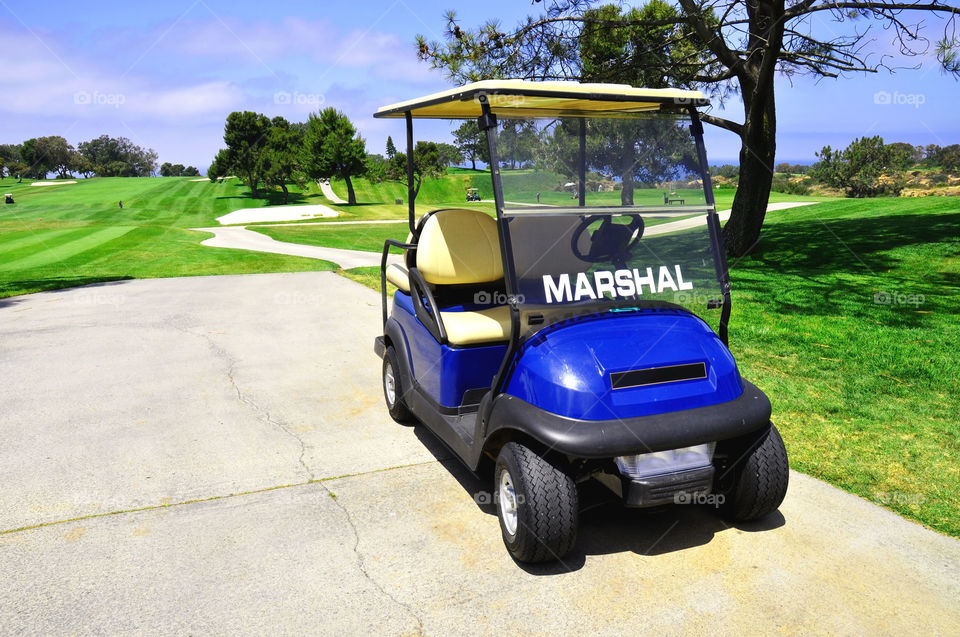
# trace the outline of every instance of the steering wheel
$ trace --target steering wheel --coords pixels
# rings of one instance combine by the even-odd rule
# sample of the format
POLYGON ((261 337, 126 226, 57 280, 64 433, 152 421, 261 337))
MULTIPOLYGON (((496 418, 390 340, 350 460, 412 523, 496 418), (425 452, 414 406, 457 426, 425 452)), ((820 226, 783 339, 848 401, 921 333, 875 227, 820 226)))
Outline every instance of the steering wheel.
POLYGON ((644 228, 644 222, 640 214, 629 214, 631 220, 629 224, 622 224, 614 223, 611 215, 594 215, 586 216, 575 230, 573 234, 571 247, 575 256, 582 261, 593 263, 607 261, 618 262, 624 262, 643 234, 644 228), (590 226, 598 221, 602 222, 600 226, 590 234, 590 247, 587 254, 583 254, 579 248, 580 239, 590 226))

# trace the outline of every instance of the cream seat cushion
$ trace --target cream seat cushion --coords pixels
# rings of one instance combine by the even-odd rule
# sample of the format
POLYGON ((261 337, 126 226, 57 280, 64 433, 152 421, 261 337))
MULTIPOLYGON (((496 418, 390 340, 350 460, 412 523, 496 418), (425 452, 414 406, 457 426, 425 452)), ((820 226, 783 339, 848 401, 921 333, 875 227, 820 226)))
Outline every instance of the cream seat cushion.
POLYGON ((409 280, 409 275, 407 269, 397 264, 389 264, 386 270, 386 279, 402 291, 406 293, 410 293, 409 280))
POLYGON ((426 281, 433 285, 477 284, 497 281, 503 278, 503 273, 497 224, 493 218, 479 210, 465 209, 441 210, 430 216, 424 224, 419 237, 416 259, 416 265, 426 281))
POLYGON ((474 345, 484 343, 502 342, 509 339, 511 327, 509 306, 498 306, 480 311, 454 312, 440 312, 449 343, 455 345, 474 345))

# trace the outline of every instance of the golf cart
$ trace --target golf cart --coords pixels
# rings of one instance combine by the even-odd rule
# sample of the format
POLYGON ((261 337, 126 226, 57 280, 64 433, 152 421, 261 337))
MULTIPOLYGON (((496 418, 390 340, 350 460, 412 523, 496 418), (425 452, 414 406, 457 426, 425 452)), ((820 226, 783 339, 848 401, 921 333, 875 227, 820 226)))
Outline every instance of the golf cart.
POLYGON ((492 475, 492 492, 506 549, 520 562, 559 560, 575 545, 578 521, 578 484, 593 479, 605 485, 630 508, 708 502, 734 522, 761 518, 778 508, 787 489, 788 465, 783 442, 770 420, 771 404, 759 389, 741 376, 726 343, 731 304, 728 274, 697 109, 709 103, 699 92, 614 85, 488 80, 382 108, 374 117, 406 119, 407 158, 412 158, 414 118, 474 119, 486 136, 494 198, 492 209, 440 209, 416 217, 412 190, 408 193, 409 235, 406 241, 386 240, 381 265, 383 334, 375 339, 387 409, 396 421, 420 420, 474 472, 492 475), (501 171, 500 160, 513 161, 498 135, 520 129, 538 142, 533 171, 501 171), (555 199, 555 206, 533 200, 536 184, 560 183, 567 178, 576 181, 576 200, 555 199), (682 201, 666 203, 661 196, 664 182, 678 183, 682 201), (587 174, 616 182, 612 190, 587 189, 587 174), (403 265, 386 263, 391 248, 403 250, 403 265), (388 313, 387 281, 398 287, 388 313))
POLYGON ((479 193, 479 189, 475 188, 467 188, 466 195, 466 202, 477 202, 481 201, 481 197, 479 193))

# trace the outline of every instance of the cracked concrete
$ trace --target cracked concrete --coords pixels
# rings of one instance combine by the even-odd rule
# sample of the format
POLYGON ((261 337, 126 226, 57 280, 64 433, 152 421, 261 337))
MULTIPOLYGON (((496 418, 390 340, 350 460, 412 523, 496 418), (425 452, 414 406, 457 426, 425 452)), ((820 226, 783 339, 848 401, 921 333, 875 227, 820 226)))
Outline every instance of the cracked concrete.
POLYGON ((464 470, 423 428, 395 425, 382 406, 372 339, 379 329, 379 300, 373 292, 329 272, 135 281, 0 300, 0 573, 0 625, 11 634, 477 634, 504 633, 813 634, 955 634, 960 621, 960 541, 941 536, 869 503, 796 473, 781 513, 760 524, 730 528, 703 508, 682 507, 651 513, 622 511, 588 488, 582 495, 581 534, 576 550, 560 565, 520 568, 505 553, 491 508, 477 505, 472 496, 491 487, 464 470))

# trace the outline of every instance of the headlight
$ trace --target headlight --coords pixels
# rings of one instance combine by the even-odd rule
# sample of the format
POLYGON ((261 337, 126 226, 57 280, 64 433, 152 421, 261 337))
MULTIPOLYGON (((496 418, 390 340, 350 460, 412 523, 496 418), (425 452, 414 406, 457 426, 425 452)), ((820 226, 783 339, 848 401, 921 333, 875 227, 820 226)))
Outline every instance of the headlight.
POLYGON ((640 478, 707 467, 711 465, 715 443, 710 443, 652 453, 616 457, 615 461, 621 473, 629 478, 640 478))

